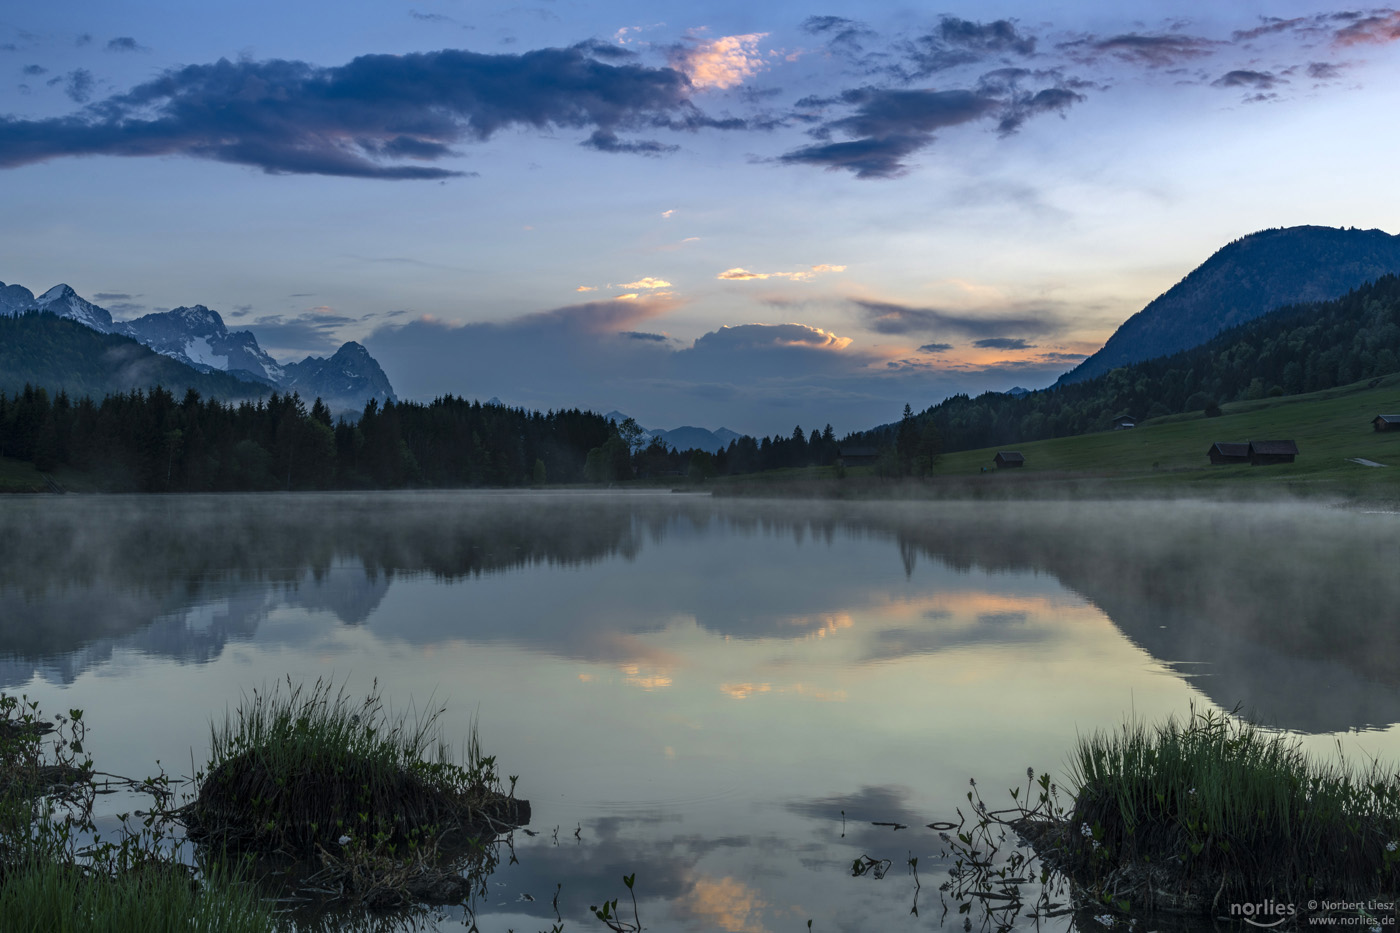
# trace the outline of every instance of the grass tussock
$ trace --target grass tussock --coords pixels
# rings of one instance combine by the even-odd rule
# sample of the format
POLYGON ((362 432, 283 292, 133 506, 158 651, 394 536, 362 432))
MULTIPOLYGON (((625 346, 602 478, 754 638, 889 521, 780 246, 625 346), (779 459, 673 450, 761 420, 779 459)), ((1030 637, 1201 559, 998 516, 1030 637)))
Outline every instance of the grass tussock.
POLYGON ((361 854, 360 864, 387 856, 416 860, 453 838, 462 844, 529 821, 529 804, 503 792, 493 757, 483 756, 473 734, 461 763, 441 738, 439 720, 445 709, 437 708, 414 716, 389 714, 376 687, 358 701, 324 679, 308 688, 288 682, 269 691, 256 691, 212 731, 211 757, 194 801, 181 813, 192 836, 228 847, 303 856, 316 854, 345 866, 348 855, 361 854))
POLYGON ((1193 711, 1185 723, 1173 719, 1152 728, 1138 722, 1082 739, 1071 762, 1077 789, 1075 804, 1058 840, 1067 872, 1096 890, 1124 895, 1141 906, 1197 910, 1223 909, 1219 904, 1274 901, 1296 903, 1325 898, 1360 900, 1400 893, 1400 776, 1374 762, 1365 768, 1317 762, 1306 755, 1295 740, 1265 731, 1231 715, 1193 711))
POLYGON ((0 890, 0 928, 9 931, 42 931, 49 933, 270 933, 279 927, 272 911, 247 885, 208 880, 197 881, 185 866, 165 861, 114 872, 30 848, 24 858, 8 863, 0 890))

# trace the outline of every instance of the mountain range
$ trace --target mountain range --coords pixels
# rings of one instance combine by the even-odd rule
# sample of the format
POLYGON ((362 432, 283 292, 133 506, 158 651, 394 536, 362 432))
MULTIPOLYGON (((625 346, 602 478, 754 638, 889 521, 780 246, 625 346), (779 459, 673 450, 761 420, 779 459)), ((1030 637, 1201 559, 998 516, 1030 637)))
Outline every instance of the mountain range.
POLYGON ((1082 382, 1128 364, 1164 356, 1201 345, 1223 330, 1251 321, 1279 307, 1335 299, 1364 284, 1388 274, 1400 274, 1400 236, 1373 229, 1297 226, 1264 230, 1240 238, 1224 246, 1175 285, 1121 325, 1102 348, 1056 381, 1056 386, 1082 382))
MULTIPOLYGON (((727 447, 731 441, 740 438, 740 434, 724 427, 713 430, 692 426, 683 426, 673 429, 643 429, 648 442, 652 439, 658 439, 667 446, 682 451, 694 449, 716 452, 727 447)), ((606 419, 620 423, 629 417, 616 409, 602 416, 606 419)))
MULTIPOLYGON (((279 363, 260 347, 252 331, 230 331, 218 312, 199 304, 151 314, 128 321, 114 321, 109 311, 81 297, 70 287, 62 283, 37 296, 21 285, 0 283, 0 315, 13 316, 32 311, 45 312, 76 322, 102 334, 129 338, 202 374, 226 373, 249 385, 250 394, 257 394, 256 386, 297 392, 307 400, 319 397, 334 411, 357 412, 371 399, 381 403, 397 399, 386 374, 365 348, 356 342, 346 342, 329 358, 309 356, 299 362, 279 363)), ((193 386, 196 381, 185 377, 181 383, 193 386)))

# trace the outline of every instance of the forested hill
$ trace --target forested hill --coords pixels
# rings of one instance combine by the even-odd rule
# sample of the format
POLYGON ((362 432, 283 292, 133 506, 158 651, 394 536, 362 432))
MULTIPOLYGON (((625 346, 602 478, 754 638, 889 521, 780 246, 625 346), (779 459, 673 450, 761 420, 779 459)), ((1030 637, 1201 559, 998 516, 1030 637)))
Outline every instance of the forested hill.
POLYGON ((160 385, 179 393, 191 388, 204 395, 233 401, 264 396, 272 389, 266 383, 240 379, 228 372, 202 372, 154 351, 125 336, 101 333, 76 321, 45 312, 27 312, 12 316, 0 315, 0 392, 15 394, 28 385, 43 386, 55 394, 62 391, 75 398, 82 396, 102 397, 160 385))
POLYGON ((1331 300, 1386 274, 1400 274, 1400 238, 1379 230, 1339 229, 1313 225, 1260 231, 1231 242, 1122 325, 1099 351, 1059 379, 1058 385, 1082 382, 1121 366, 1198 346, 1223 330, 1247 322, 1284 305, 1331 300))
MULTIPOLYGON (((1123 367, 1086 382, 1059 386, 1018 397, 999 393, 953 396, 915 416, 920 428, 930 423, 936 428, 945 451, 964 450, 1107 430, 1119 414, 1141 419, 1181 412, 1208 410, 1223 402, 1320 390, 1400 370, 1400 278, 1392 274, 1332 301, 1285 307, 1230 330, 1193 349, 1123 367)), ((892 445, 898 425, 886 425, 850 438, 849 443, 892 445)))

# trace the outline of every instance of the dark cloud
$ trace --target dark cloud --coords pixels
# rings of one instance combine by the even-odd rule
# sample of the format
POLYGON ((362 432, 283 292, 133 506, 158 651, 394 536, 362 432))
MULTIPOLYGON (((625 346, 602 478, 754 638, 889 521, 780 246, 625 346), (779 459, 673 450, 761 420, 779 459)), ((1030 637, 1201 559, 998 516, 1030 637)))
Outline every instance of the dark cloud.
POLYGON ((952 16, 943 16, 934 30, 911 41, 904 50, 907 63, 898 67, 899 76, 909 80, 925 76, 954 67, 983 61, 989 58, 1012 55, 1027 57, 1035 55, 1036 39, 1019 31, 1012 20, 999 20, 988 23, 975 22, 952 16))
POLYGON ((896 90, 865 87, 846 91, 839 98, 841 103, 857 107, 853 115, 826 123, 813 134, 825 139, 834 131, 858 138, 849 142, 827 143, 806 147, 786 153, 778 160, 787 164, 812 164, 851 171, 859 178, 893 178, 907 172, 906 157, 932 144, 935 130, 977 120, 1000 106, 996 100, 967 90, 896 90))
POLYGON ((1052 351, 1050 352, 1044 352, 1040 354, 1040 360, 1049 363, 1077 363, 1086 358, 1088 354, 1082 353, 1076 353, 1052 351))
POLYGON ((609 153, 626 153, 656 156, 675 151, 680 147, 674 145, 664 144, 654 140, 621 140, 613 131, 597 130, 579 145, 609 153))
POLYGON ((455 22, 452 17, 438 13, 425 13, 411 9, 407 14, 412 18, 416 20, 428 22, 455 22))
POLYGON ((979 341, 1004 338, 1013 333, 1030 334, 1046 334, 1059 330, 1060 322, 1050 314, 986 317, 949 312, 938 309, 911 307, 885 302, 854 300, 854 304, 860 309, 868 326, 880 333, 895 335, 951 332, 971 337, 979 341))
POLYGON ((987 349, 1022 350, 1033 348, 1035 345, 1028 343, 1023 338, 1000 337, 977 339, 973 345, 978 348, 987 349))
MULTIPOLYGON (((64 91, 69 98, 78 103, 85 103, 91 99, 95 79, 87 69, 75 69, 67 74, 63 79, 64 91)), ((5 125, 0 121, 0 128, 5 125)))
POLYGON ((75 43, 76 46, 81 47, 91 44, 93 41, 93 35, 86 33, 76 36, 75 43))
POLYGON ((633 340, 663 342, 667 342, 670 338, 663 334, 634 331, 622 331, 619 335, 625 338, 633 340))
POLYGON ((1307 75, 1311 78, 1318 80, 1332 80, 1340 77, 1343 66, 1326 62, 1311 62, 1307 68, 1307 75))
POLYGON ((93 294, 93 298, 99 301, 110 301, 129 300, 133 297, 129 294, 121 293, 97 292, 93 294))
POLYGON ((259 343, 265 348, 272 348, 291 353, 330 354, 343 342, 336 337, 336 331, 346 325, 359 323, 357 319, 335 313, 307 312, 295 315, 268 315, 255 318, 248 326, 255 327, 259 343))
POLYGON ((1135 64, 1155 68, 1178 65, 1184 62, 1212 54, 1221 43, 1215 40, 1179 34, 1166 34, 1146 35, 1131 33, 1106 38, 1088 37, 1061 44, 1060 48, 1078 60, 1091 61, 1107 56, 1135 64))
POLYGON ((920 352, 935 353, 940 353, 949 351, 953 349, 954 345, 946 343, 930 343, 921 346, 918 348, 920 352))
POLYGON ((877 34, 863 23, 838 16, 811 16, 801 24, 801 28, 811 35, 824 37, 830 50, 848 53, 860 53, 863 49, 862 44, 863 40, 874 38, 877 34))
MULTIPOLYGON (((12 167, 68 155, 183 155, 253 166, 270 173, 300 173, 388 179, 435 179, 463 174, 449 169, 401 163, 402 158, 429 162, 448 155, 454 142, 485 140, 508 127, 594 129, 586 144, 603 151, 654 154, 666 149, 660 143, 619 141, 615 132, 662 118, 682 119, 693 112, 687 78, 672 69, 603 62, 586 49, 576 47, 494 55, 455 50, 399 55, 366 55, 340 67, 324 68, 293 61, 226 61, 180 68, 65 117, 41 120, 0 119, 0 166, 12 167)), ((92 77, 82 70, 70 76, 70 97, 87 100, 92 77)))
POLYGON ((140 45, 133 37, 128 36, 112 38, 106 45, 106 50, 113 52, 129 52, 146 51, 145 47, 140 45))
POLYGON ((24 66, 22 73, 26 75, 38 76, 47 73, 48 69, 43 66, 35 64, 24 66))
POLYGON ((1228 88, 1244 87, 1258 89, 1270 89, 1284 81, 1271 73, 1248 70, 1232 70, 1211 83, 1212 87, 1228 88))
POLYGON ((1036 92, 1015 92, 1004 106, 998 126, 998 132, 1004 136, 1013 134, 1030 118, 1043 114, 1058 113, 1063 117, 1070 107, 1087 99, 1084 95, 1068 89, 1056 87, 1043 89, 1036 92))

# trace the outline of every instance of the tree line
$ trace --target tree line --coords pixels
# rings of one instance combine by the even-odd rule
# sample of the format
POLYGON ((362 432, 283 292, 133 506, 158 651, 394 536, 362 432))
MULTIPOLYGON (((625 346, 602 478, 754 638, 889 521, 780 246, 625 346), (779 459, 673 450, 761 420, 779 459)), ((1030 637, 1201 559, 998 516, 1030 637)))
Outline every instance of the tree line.
POLYGON ((629 417, 619 424, 594 413, 575 409, 537 412, 445 396, 429 403, 369 401, 357 420, 334 420, 319 398, 308 408, 296 392, 229 404, 188 389, 180 399, 163 387, 106 395, 101 402, 28 385, 11 396, 0 391, 0 455, 30 461, 45 474, 63 466, 89 473, 101 487, 116 491, 173 492, 492 487, 675 478, 692 480, 785 467, 833 464, 839 446, 832 428, 756 440, 745 435, 719 451, 678 450, 650 437, 629 417))

